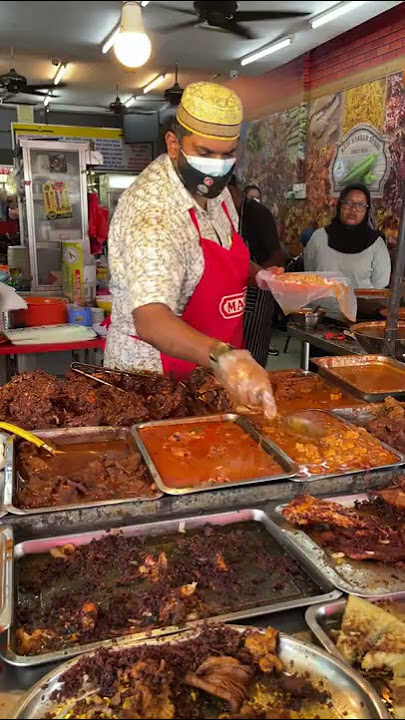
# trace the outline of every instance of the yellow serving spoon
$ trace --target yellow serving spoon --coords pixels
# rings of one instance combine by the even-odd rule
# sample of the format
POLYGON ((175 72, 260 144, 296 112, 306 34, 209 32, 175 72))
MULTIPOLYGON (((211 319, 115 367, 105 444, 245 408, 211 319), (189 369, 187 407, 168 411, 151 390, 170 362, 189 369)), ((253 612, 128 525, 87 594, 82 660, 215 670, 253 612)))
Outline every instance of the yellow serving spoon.
POLYGON ((67 454, 62 450, 60 450, 51 445, 44 440, 33 434, 32 433, 12 424, 0 422, 0 429, 11 434, 14 434, 33 444, 37 447, 46 451, 52 455, 67 454))

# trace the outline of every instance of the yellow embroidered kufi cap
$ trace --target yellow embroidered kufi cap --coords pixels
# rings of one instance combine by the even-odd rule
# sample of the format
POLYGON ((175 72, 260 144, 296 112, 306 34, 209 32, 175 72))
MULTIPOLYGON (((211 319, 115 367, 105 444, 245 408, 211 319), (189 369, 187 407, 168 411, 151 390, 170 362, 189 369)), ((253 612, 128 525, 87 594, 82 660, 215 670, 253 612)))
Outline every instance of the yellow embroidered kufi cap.
POLYGON ((243 119, 243 105, 238 95, 229 88, 225 86, 210 82, 197 82, 189 85, 185 88, 180 105, 177 112, 177 119, 180 125, 190 132, 208 138, 222 140, 234 140, 239 138, 243 119))

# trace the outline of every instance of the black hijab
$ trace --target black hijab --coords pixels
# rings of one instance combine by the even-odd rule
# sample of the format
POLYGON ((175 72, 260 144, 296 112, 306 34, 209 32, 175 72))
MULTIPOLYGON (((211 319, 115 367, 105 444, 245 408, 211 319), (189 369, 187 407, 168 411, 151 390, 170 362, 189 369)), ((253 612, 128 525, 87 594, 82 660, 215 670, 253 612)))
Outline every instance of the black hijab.
POLYGON ((352 183, 344 188, 341 193, 337 204, 336 215, 330 224, 326 228, 329 247, 339 252, 347 254, 354 254, 362 252, 374 244, 377 238, 381 236, 380 232, 375 230, 370 226, 369 221, 371 198, 370 192, 367 186, 361 183, 352 183), (342 204, 347 196, 353 190, 358 190, 364 193, 369 207, 363 220, 360 224, 353 226, 344 225, 341 221, 341 214, 342 204))

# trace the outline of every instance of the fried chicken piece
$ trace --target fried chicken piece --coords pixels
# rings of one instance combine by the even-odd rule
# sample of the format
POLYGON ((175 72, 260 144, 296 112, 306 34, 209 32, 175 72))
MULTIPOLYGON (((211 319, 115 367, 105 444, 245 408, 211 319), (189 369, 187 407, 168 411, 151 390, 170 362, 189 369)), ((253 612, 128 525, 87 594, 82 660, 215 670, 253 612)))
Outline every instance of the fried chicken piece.
POLYGON ((320 523, 329 524, 339 527, 346 528, 358 528, 367 527, 368 523, 360 518, 360 516, 351 509, 347 509, 338 503, 318 499, 309 495, 299 495, 292 500, 287 507, 283 509, 282 513, 285 519, 294 524, 299 525, 312 525, 320 523))
POLYGON ((170 591, 162 601, 159 612, 159 622, 165 625, 172 624, 178 624, 184 621, 198 618, 200 615, 201 600, 194 595, 197 587, 197 583, 195 582, 170 591))
POLYGON ((150 659, 134 664, 129 671, 122 674, 122 680, 130 684, 130 689, 124 693, 129 693, 122 703, 122 713, 121 717, 130 719, 159 720, 172 720, 175 716, 175 707, 171 700, 171 694, 170 683, 164 675, 165 667, 165 661, 161 661, 160 665, 150 659), (162 674, 162 681, 157 693, 155 679, 162 674))
POLYGON ((188 685, 202 690, 208 693, 216 696, 228 702, 231 710, 236 712, 240 708, 247 695, 247 691, 249 684, 253 677, 254 673, 250 667, 242 665, 239 660, 232 657, 222 656, 220 657, 210 657, 201 664, 195 673, 187 673, 185 681, 188 685))
POLYGON ((371 492, 373 497, 377 497, 381 499, 386 503, 400 510, 405 510, 405 487, 401 487, 401 485, 396 485, 380 490, 371 492))
POLYGON ((41 653, 46 648, 53 639, 57 640, 57 635, 52 631, 45 629, 35 629, 31 634, 27 632, 22 628, 18 628, 16 634, 18 653, 22 655, 36 655, 41 653))
POLYGON ((94 602, 88 601, 83 604, 81 609, 80 618, 81 625, 84 632, 93 632, 97 621, 98 611, 97 605, 94 602))
POLYGON ((146 555, 144 562, 139 568, 138 571, 142 577, 150 579, 152 583, 157 583, 160 579, 162 575, 167 571, 168 563, 167 556, 165 552, 161 552, 157 560, 151 555, 146 555))
POLYGON ((245 645, 262 672, 266 673, 270 673, 274 671, 280 672, 284 669, 284 664, 278 656, 277 658, 277 652, 279 635, 278 631, 272 628, 268 628, 265 633, 254 632, 249 634, 245 641, 245 645))

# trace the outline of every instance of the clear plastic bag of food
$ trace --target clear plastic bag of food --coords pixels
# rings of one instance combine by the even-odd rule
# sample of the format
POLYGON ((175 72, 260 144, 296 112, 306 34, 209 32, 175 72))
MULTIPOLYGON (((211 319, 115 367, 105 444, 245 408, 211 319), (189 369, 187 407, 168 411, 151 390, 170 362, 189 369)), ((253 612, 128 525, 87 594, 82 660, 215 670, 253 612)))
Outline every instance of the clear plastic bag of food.
POLYGON ((357 300, 349 279, 335 272, 318 272, 314 273, 305 272, 301 273, 287 273, 276 276, 269 281, 268 285, 275 299, 280 306, 283 312, 287 315, 298 311, 312 303, 327 297, 335 299, 343 316, 352 322, 356 322, 357 308, 357 300))

